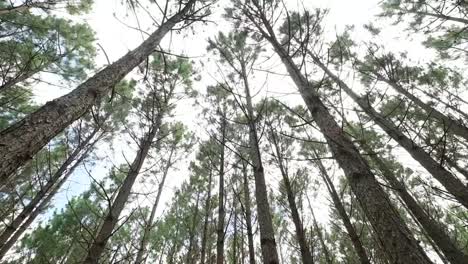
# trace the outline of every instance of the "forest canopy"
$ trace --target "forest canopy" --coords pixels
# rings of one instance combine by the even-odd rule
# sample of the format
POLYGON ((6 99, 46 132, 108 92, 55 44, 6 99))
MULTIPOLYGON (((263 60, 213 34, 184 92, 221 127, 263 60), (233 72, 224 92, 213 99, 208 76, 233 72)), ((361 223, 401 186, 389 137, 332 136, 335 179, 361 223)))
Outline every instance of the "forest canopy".
POLYGON ((468 263, 468 67, 468 5, 465 1, 429 0, 340 1, 336 0, 127 0, 104 1, 82 0, 0 0, 0 263, 94 263, 281 264, 390 263, 394 264, 468 263))

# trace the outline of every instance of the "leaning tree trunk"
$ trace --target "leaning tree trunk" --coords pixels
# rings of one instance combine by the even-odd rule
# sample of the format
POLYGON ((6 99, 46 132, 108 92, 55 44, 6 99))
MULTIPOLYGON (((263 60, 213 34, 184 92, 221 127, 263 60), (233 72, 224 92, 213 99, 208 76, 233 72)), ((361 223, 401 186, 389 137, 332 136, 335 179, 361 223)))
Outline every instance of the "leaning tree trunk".
MULTIPOLYGON (((98 140, 91 141, 95 136, 99 130, 99 128, 95 128, 76 148, 50 178, 44 186, 38 191, 34 197, 13 220, 12 222, 8 224, 0 236, 0 242, 1 248, 0 252, 4 251, 5 245, 13 239, 9 238, 14 234, 25 220, 31 215, 41 202, 48 196, 53 196, 58 189, 53 186, 61 185, 58 182, 64 181, 71 175, 74 170, 84 159, 98 140)), ((4 254, 0 253, 0 260, 4 254)), ((16 242, 14 239, 12 243, 16 242)))
POLYGON ((468 208, 468 188, 456 177, 444 168, 419 146, 403 133, 392 122, 388 120, 374 109, 366 98, 359 96, 336 75, 329 70, 320 60, 320 59, 310 52, 309 53, 316 65, 317 65, 353 99, 364 111, 367 115, 373 119, 375 123, 379 125, 389 136, 397 142, 436 179, 445 187, 447 191, 453 195, 462 205, 468 208))
POLYGON ((380 80, 386 83, 396 90, 399 93, 403 95, 409 99, 422 109, 426 111, 428 115, 437 119, 441 122, 448 127, 448 131, 454 134, 463 138, 468 141, 468 128, 459 122, 444 114, 438 110, 426 103, 416 96, 409 92, 399 84, 387 78, 381 74, 375 71, 371 71, 377 78, 377 80, 380 80))
POLYGON ((278 140, 276 136, 276 132, 274 132, 271 124, 268 124, 270 128, 270 132, 275 154, 276 163, 277 163, 280 170, 285 187, 289 206, 290 207, 291 215, 296 231, 296 236, 300 251, 303 264, 313 264, 313 258, 307 243, 305 233, 295 200, 296 198, 293 192, 289 177, 283 162, 283 155, 280 150, 278 140))
POLYGON ((53 138, 67 127, 74 121, 78 119, 90 110, 90 109, 97 101, 108 93, 122 78, 143 61, 152 53, 159 44, 162 38, 179 22, 184 20, 185 16, 194 5, 197 0, 190 0, 182 9, 173 16, 168 19, 138 47, 105 68, 83 83, 71 92, 54 100, 47 103, 36 111, 30 114, 20 121, 8 128, 0 132, 0 178, 6 178, 29 160, 45 145, 53 138))
POLYGON ((124 206, 128 199, 132 187, 141 169, 159 129, 162 121, 162 117, 160 114, 154 124, 150 129, 148 133, 141 141, 139 145, 140 147, 134 160, 130 166, 126 177, 123 183, 119 189, 118 193, 111 206, 94 240, 88 250, 87 255, 83 263, 88 264, 97 264, 102 254, 115 226, 117 223, 124 206))
MULTIPOLYGON (((260 18, 267 31, 262 28, 258 27, 262 34, 272 45, 284 64, 290 76, 295 83, 311 114, 327 141, 335 158, 345 173, 351 187, 374 230, 379 242, 391 263, 401 264, 405 263, 422 264, 432 263, 417 242, 391 202, 388 196, 379 184, 371 170, 350 139, 346 135, 325 106, 314 88, 302 74, 289 55, 276 38, 273 29, 263 13, 260 18)), ((246 13, 250 20, 256 21, 250 14, 246 13)))
POLYGON ((458 264, 468 263, 468 256, 460 250, 444 230, 442 226, 430 216, 426 212, 413 197, 402 183, 394 176, 393 172, 389 169, 381 158, 379 158, 365 142, 360 140, 359 144, 366 153, 374 153, 368 156, 381 172, 384 177, 390 184, 393 190, 395 190, 406 205, 410 212, 421 225, 428 235, 451 263, 458 264))
POLYGON ((244 64, 242 64, 242 78, 244 83, 246 96, 247 108, 249 132, 249 144, 250 150, 249 154, 252 165, 255 182, 255 194, 257 205, 258 223, 259 223, 261 247, 262 251, 263 261, 266 264, 279 264, 279 261, 273 227, 265 179, 259 144, 259 140, 257 134, 255 121, 249 86, 247 79, 246 69, 244 64))
POLYGON ((152 207, 149 219, 148 219, 144 228, 142 236, 135 260, 136 264, 144 263, 147 260, 143 257, 146 251, 146 247, 148 242, 148 237, 152 229, 155 216, 156 212, 160 199, 164 186, 169 170, 172 165, 172 157, 175 149, 175 145, 171 150, 163 174, 161 181, 159 184, 156 199, 152 207))
POLYGON ((73 153, 54 175, 53 179, 55 179, 51 186, 52 178, 23 210, 7 228, 1 236, 0 249, 0 260, 4 258, 6 254, 14 245, 21 236, 30 226, 34 221, 47 207, 52 199, 62 186, 75 170, 87 156, 92 147, 98 140, 94 140, 89 146, 77 159, 77 155, 72 159, 73 153), (65 166, 64 165, 70 161, 70 163, 65 166), (73 165, 70 164, 74 161, 73 165))
POLYGON ((337 210, 340 217, 341 218, 355 250, 362 264, 369 264, 371 263, 357 233, 357 232, 348 215, 335 188, 333 183, 328 175, 327 171, 315 150, 314 149, 314 154, 318 168, 327 188, 332 199, 334 205, 337 210))

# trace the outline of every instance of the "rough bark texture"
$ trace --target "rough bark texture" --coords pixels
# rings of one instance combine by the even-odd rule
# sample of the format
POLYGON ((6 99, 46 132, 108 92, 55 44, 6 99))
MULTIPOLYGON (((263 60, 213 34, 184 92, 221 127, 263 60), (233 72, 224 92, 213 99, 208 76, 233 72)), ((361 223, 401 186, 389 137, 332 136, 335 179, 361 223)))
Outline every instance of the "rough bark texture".
POLYGON ((276 133, 270 124, 270 131, 272 142, 274 147, 275 155, 274 155, 282 176, 283 181, 286 189, 288 203, 290 208, 291 214, 292 219, 295 227, 297 242, 298 242, 302 260, 303 264, 314 264, 312 256, 306 240, 305 232, 297 207, 294 194, 292 188, 286 169, 283 162, 283 155, 280 149, 279 144, 277 140, 276 133))
POLYGON ((259 223, 261 247, 262 251, 263 261, 266 264, 279 264, 279 260, 277 250, 269 203, 268 198, 267 189, 265 181, 264 171, 260 151, 259 142, 256 130, 256 126, 254 118, 253 107, 251 99, 249 86, 247 81, 247 77, 244 65, 242 68, 246 96, 248 116, 249 134, 250 160, 252 164, 255 181, 255 194, 257 205, 258 223, 259 223))
POLYGON ((49 196, 53 197, 58 189, 56 186, 61 186, 60 182, 64 182, 72 173, 74 170, 88 154, 92 147, 97 141, 92 141, 92 140, 100 129, 95 128, 90 135, 85 138, 76 148, 50 178, 44 186, 38 191, 34 197, 13 220, 12 222, 8 224, 0 236, 0 243, 1 247, 0 254, 0 260, 3 256, 2 252, 5 250, 8 251, 7 245, 10 240, 15 244, 16 240, 11 238, 11 237, 21 226, 24 221, 32 216, 32 214, 41 202, 49 196))
POLYGON ((389 136, 397 142, 436 179, 445 187, 447 191, 453 195, 461 204, 468 208, 468 188, 456 177, 444 168, 419 146, 403 133, 389 120, 375 110, 367 99, 359 96, 337 76, 328 69, 316 56, 309 52, 309 54, 317 65, 345 91, 363 110, 367 115, 373 119, 375 123, 381 127, 389 136))
POLYGON ((265 16, 262 16, 262 23, 266 27, 267 32, 260 28, 264 37, 270 42, 284 64, 290 76, 296 85, 318 127, 325 137, 335 158, 345 173, 351 188, 374 230, 377 240, 383 249, 389 261, 396 264, 404 264, 411 263, 415 264, 432 263, 412 236, 410 231, 390 201, 388 196, 376 180, 367 163, 359 153, 351 141, 345 134, 329 112, 312 86, 299 70, 283 47, 276 38, 274 32, 265 16))
POLYGON ((369 264, 371 263, 357 233, 355 228, 350 219, 342 203, 338 193, 335 188, 333 183, 328 175, 327 171, 316 153, 315 154, 315 158, 317 158, 316 164, 319 167, 320 173, 326 185, 332 199, 334 205, 337 210, 340 217, 341 218, 355 250, 360 260, 360 263, 365 264, 369 264))
POLYGON ((146 259, 144 255, 146 252, 146 248, 148 241, 148 236, 152 229, 156 211, 159 203, 160 199, 164 186, 169 170, 172 164, 172 157, 174 152, 174 148, 172 148, 166 166, 164 169, 163 175, 158 187, 158 192, 149 217, 144 228, 140 243, 135 260, 135 264, 145 263, 146 259))
POLYGON ((87 264, 95 264, 99 263, 99 259, 102 254, 115 226, 117 223, 124 206, 128 199, 132 187, 140 171, 161 124, 162 115, 159 115, 155 123, 146 136, 141 141, 139 145, 140 147, 134 160, 130 166, 127 175, 122 184, 113 202, 111 207, 102 224, 93 242, 90 246, 86 257, 83 262, 87 264))
MULTIPOLYGON (((377 155, 373 154, 368 156, 376 165, 384 177, 390 184, 392 188, 396 191, 414 217, 421 225, 427 234, 450 262, 454 264, 459 264, 468 263, 468 256, 461 251, 453 242, 444 230, 442 226, 430 216, 426 212, 407 190, 405 186, 397 179, 382 160, 377 155)), ((372 153, 372 149, 362 141, 360 141, 360 145, 365 152, 372 153)))
POLYGON ((180 21, 184 19, 184 16, 192 7, 197 0, 191 0, 179 12, 167 20, 151 35, 142 44, 102 70, 76 88, 71 92, 65 95, 47 103, 36 111, 10 127, 0 132, 0 179, 5 179, 18 168, 23 165, 29 160, 46 144, 54 137, 76 120, 82 116, 101 98, 105 95, 127 74, 149 56, 159 44, 162 38, 180 21))

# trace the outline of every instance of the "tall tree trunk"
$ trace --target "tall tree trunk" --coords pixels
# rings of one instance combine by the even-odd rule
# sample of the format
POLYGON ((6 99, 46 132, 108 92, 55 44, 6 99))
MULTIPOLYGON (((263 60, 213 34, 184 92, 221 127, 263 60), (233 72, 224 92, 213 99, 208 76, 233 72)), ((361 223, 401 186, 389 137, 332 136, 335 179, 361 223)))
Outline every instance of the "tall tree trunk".
POLYGON ((90 264, 97 264, 102 254, 115 226, 117 223, 124 206, 128 199, 132 187, 136 179, 147 156, 153 142, 161 125, 162 119, 162 114, 159 114, 155 122, 148 132, 148 133, 141 141, 139 145, 140 147, 134 160, 130 166, 126 177, 122 185, 119 189, 118 193, 111 206, 94 240, 90 246, 86 257, 83 263, 90 264))
POLYGON ((216 264, 224 264, 224 241, 225 237, 224 228, 225 215, 224 200, 224 172, 225 154, 226 132, 227 121, 223 114, 221 122, 221 140, 220 144, 221 150, 219 162, 219 178, 218 209, 218 215, 217 232, 216 255, 216 264))
POLYGON ((260 237, 263 260, 264 264, 279 264, 279 261, 273 227, 265 179, 259 144, 254 117, 253 107, 250 92, 245 65, 242 62, 242 80, 243 78, 246 97, 247 116, 249 128, 249 144, 250 150, 249 154, 253 169, 253 172, 255 180, 255 193, 257 205, 257 212, 260 231, 260 237))
POLYGON ((207 246, 209 221, 211 209, 211 194, 212 174, 212 169, 210 168, 209 176, 208 180, 208 184, 207 197, 205 203, 205 216, 203 228, 203 233, 201 249, 201 258, 200 262, 201 264, 205 264, 206 254, 206 248, 207 246))
POLYGON ((156 211, 159 203, 160 199, 164 186, 169 170, 172 165, 172 157, 175 149, 175 145, 171 150, 167 162, 166 166, 165 166, 162 178, 159 184, 156 199, 152 207, 149 219, 147 220, 146 225, 143 231, 142 238, 141 238, 135 261, 136 264, 145 263, 147 259, 143 257, 146 251, 146 247, 148 242, 148 236, 152 229, 156 211))
POLYGON ((244 160, 243 162, 242 160, 243 174, 243 186, 245 209, 245 217, 247 232, 248 242, 249 258, 249 262, 250 264, 254 264, 256 263, 255 258, 255 254, 252 223, 252 218, 250 198, 250 191, 248 177, 247 167, 244 160))
POLYGON ((444 168, 419 146, 403 133, 390 121, 376 111, 371 105, 367 98, 361 97, 358 95, 337 76, 333 73, 311 52, 309 53, 316 65, 317 65, 353 99, 364 111, 367 115, 373 119, 375 123, 379 125, 389 136, 397 142, 436 179, 464 206, 468 209, 468 188, 457 178, 444 168))
POLYGON ((326 169, 315 150, 314 149, 314 154, 316 161, 318 167, 323 180, 332 199, 334 205, 337 210, 340 217, 344 225, 352 243, 355 250, 362 264, 369 264, 371 263, 357 233, 355 228, 350 219, 342 203, 338 193, 335 188, 333 183, 328 174, 326 169))
POLYGON ((193 251, 193 249, 195 242, 196 225, 199 211, 199 207, 200 193, 201 192, 197 191, 197 195, 195 207, 195 211, 193 215, 192 222, 189 233, 189 243, 186 262, 188 264, 193 264, 195 261, 195 255, 193 251))
POLYGON ((387 78, 375 70, 371 72, 377 77, 377 80, 381 80, 391 86, 395 90, 409 99, 422 109, 427 112, 428 115, 437 119, 450 129, 447 130, 458 136, 459 136, 468 141, 468 128, 459 122, 444 114, 438 110, 426 103, 416 96, 409 92, 399 84, 387 78))
MULTIPOLYGON (((385 179, 389 182, 391 187, 396 191, 411 213, 420 224, 428 235, 451 263, 457 264, 468 263, 468 256, 461 251, 447 234, 441 225, 430 216, 426 212, 413 197, 406 188, 394 175, 387 166, 382 159, 378 157, 366 143, 360 139, 359 144, 366 153, 374 153, 368 156, 381 172, 385 179)), ((352 132, 356 134, 356 131, 352 132)))
POLYGON ((288 202, 291 211, 291 215, 296 231, 296 238, 299 246, 303 264, 313 264, 313 259, 306 241, 305 233, 302 222, 300 218, 298 210, 295 199, 296 198, 293 192, 289 177, 286 169, 283 162, 283 153, 281 152, 276 134, 271 124, 268 124, 270 128, 270 133, 275 153, 274 158, 275 158, 281 173, 282 177, 286 190, 288 202))
MULTIPOLYGON (((233 264, 238 264, 237 256, 238 238, 238 224, 237 205, 237 199, 233 198, 233 202, 234 220, 234 224, 233 229, 234 227, 233 242, 232 248, 233 254, 233 264)), ((233 195, 235 195, 235 192, 233 192, 233 195)))
MULTIPOLYGON (((320 130, 324 135, 336 159, 345 173, 351 187, 368 219, 372 225, 379 242, 386 253, 388 258, 392 263, 399 264, 407 263, 420 264, 432 263, 412 235, 410 231, 390 201, 388 196, 376 180, 367 163, 359 153, 351 141, 345 134, 324 105, 314 88, 302 74, 289 55, 276 38, 273 29, 263 13, 260 18, 267 31, 260 26, 258 27, 262 34, 272 45, 284 64, 290 76, 295 83, 309 110, 320 130)), ((256 21, 252 15, 244 11, 251 21, 256 21)), ((258 4, 257 9, 261 10, 258 4)))
POLYGON ((91 141, 96 135, 100 128, 95 128, 76 148, 63 163, 42 188, 38 191, 34 197, 14 219, 11 223, 8 224, 0 236, 0 260, 4 255, 2 252, 6 253, 9 249, 8 245, 13 245, 17 240, 10 237, 16 232, 17 232, 21 225, 26 219, 30 218, 35 210, 42 201, 48 197, 53 197, 58 189, 56 186, 60 187, 61 186, 60 182, 64 182, 73 172, 76 167, 81 163, 98 140, 91 141))
MULTIPOLYGON (((319 227, 315 217, 315 215, 309 201, 310 210, 313 217, 313 223, 315 231, 316 232, 320 242, 323 252, 327 264, 333 264, 333 260, 332 259, 328 248, 326 244, 325 243, 324 238, 322 232, 319 227)), ((307 198, 309 200, 308 195, 307 198)))
POLYGON ((179 22, 184 20, 186 15, 192 8, 197 0, 190 0, 181 10, 168 19, 138 47, 125 55, 115 62, 111 64, 80 85, 71 92, 65 95, 47 103, 36 111, 30 114, 20 121, 6 129, 0 132, 0 178, 5 179, 28 161, 45 145, 53 138, 76 120, 89 111, 91 107, 111 90, 122 78, 143 61, 152 53, 159 44, 162 38, 179 22))
MULTIPOLYGON (((457 113, 460 115, 460 119, 465 121, 466 123, 468 120, 468 114, 453 106, 449 103, 446 102, 442 100, 437 96, 434 95, 434 94, 423 89, 417 88, 416 86, 416 89, 420 91, 433 100, 438 102, 442 104, 447 108, 448 108, 457 113)), ((451 96, 452 96, 456 98, 456 100, 458 100, 464 103, 464 104, 468 104, 468 102, 461 98, 457 95, 450 92, 448 92, 450 97, 451 96)))

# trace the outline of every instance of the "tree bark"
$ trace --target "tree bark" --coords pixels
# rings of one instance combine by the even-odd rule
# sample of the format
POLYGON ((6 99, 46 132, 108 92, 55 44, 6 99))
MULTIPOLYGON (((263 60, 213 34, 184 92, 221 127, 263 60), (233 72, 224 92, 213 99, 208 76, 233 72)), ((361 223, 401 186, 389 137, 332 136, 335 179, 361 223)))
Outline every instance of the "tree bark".
POLYGON ((316 65, 320 67, 326 74, 358 104, 368 116, 372 118, 376 124, 380 126, 389 136, 397 142, 436 179, 445 187, 447 191, 453 195, 462 205, 468 208, 468 188, 456 177, 444 168, 419 146, 399 130, 392 122, 388 120, 382 115, 375 110, 367 99, 359 96, 336 75, 329 70, 320 60, 320 59, 310 52, 309 53, 316 65))
POLYGON ((271 124, 268 124, 270 128, 270 133, 275 152, 274 157, 275 158, 281 173, 282 177, 286 190, 288 203, 290 208, 291 214, 292 219, 296 230, 296 238, 299 245, 302 261, 305 264, 313 264, 313 258, 312 256, 306 240, 305 233, 295 200, 296 198, 293 192, 291 184, 285 167, 283 161, 283 153, 281 152, 276 134, 271 124))
POLYGON ((205 203, 205 216, 203 228, 203 233, 201 249, 201 258, 200 262, 201 264, 205 264, 206 254, 206 250, 208 235, 209 220, 211 208, 211 194, 212 174, 212 170, 210 167, 210 171, 208 180, 208 184, 207 197, 205 203))
POLYGON ((161 125, 162 119, 162 114, 160 113, 156 118, 155 122, 149 130, 147 135, 142 139, 139 145, 140 147, 135 158, 129 168, 127 175, 114 200, 95 238, 88 250, 87 255, 83 262, 86 264, 97 264, 102 254, 115 226, 119 220, 120 215, 129 196, 132 187, 138 175, 147 156, 153 142, 161 125))
POLYGON ((341 218, 355 250, 362 264, 369 264, 371 263, 367 254, 362 244, 354 226, 351 221, 342 203, 338 193, 335 188, 333 183, 330 178, 322 162, 319 158, 315 150, 314 149, 314 154, 318 168, 319 168, 320 174, 326 185, 328 191, 332 199, 334 205, 337 210, 340 217, 341 218))
POLYGON ((64 182, 72 173, 77 166, 81 163, 98 140, 91 142, 99 130, 99 128, 95 128, 76 148, 63 163, 42 188, 38 191, 34 197, 14 219, 11 223, 8 224, 0 236, 0 261, 3 256, 2 251, 6 250, 4 253, 10 249, 5 245, 17 242, 16 239, 10 238, 15 232, 17 232, 21 225, 27 218, 31 218, 33 212, 43 200, 47 198, 47 196, 53 197, 58 189, 60 189, 54 186, 61 186, 60 182, 64 182))
POLYGON ((377 79, 382 81, 386 83, 399 93, 405 96, 421 108, 426 111, 428 115, 437 119, 450 129, 448 131, 468 141, 468 128, 457 121, 444 114, 433 107, 424 102, 416 96, 409 92, 399 84, 387 78, 381 74, 377 72, 372 72, 377 78, 377 79))
MULTIPOLYGON (((345 173, 351 187, 374 230, 380 244, 391 262, 397 264, 411 263, 415 264, 432 263, 418 244, 390 201, 388 196, 376 180, 367 163, 359 153, 351 141, 345 134, 324 105, 314 88, 302 74, 284 48, 276 38, 274 32, 265 15, 261 13, 261 20, 267 31, 257 23, 260 32, 272 45, 284 64, 290 76, 296 85, 318 127, 325 137, 335 158, 345 173)), ((257 22, 253 16, 244 9, 244 13, 248 16, 251 21, 257 22)), ((255 7, 260 10, 259 6, 255 7)))
POLYGON ((252 218, 251 214, 250 191, 248 177, 247 169, 245 163, 246 162, 242 162, 243 172, 243 185, 245 209, 245 217, 247 232, 248 241, 249 257, 249 263, 251 264, 256 264, 255 257, 254 241, 253 237, 252 218))
MULTIPOLYGON (((402 183, 397 179, 386 165, 381 158, 380 158, 375 154, 373 154, 368 156, 376 165, 384 177, 390 184, 392 188, 396 191, 411 213, 424 229, 428 235, 451 263, 458 264, 468 263, 468 256, 461 251, 447 234, 439 223, 429 216, 426 212, 413 197, 402 183)), ((364 151, 368 153, 373 153, 372 149, 362 140, 360 140, 359 144, 364 151)))
POLYGON ((29 160, 45 145, 53 138, 67 127, 73 122, 88 112, 93 105, 101 98, 109 92, 122 78, 143 61, 152 53, 159 44, 162 38, 179 22, 183 20, 185 15, 191 10, 197 0, 190 0, 181 10, 167 20, 151 35, 142 44, 102 70, 76 88, 71 92, 65 95, 47 103, 36 111, 30 114, 20 121, 6 129, 0 132, 0 178, 6 178, 29 160))
POLYGON ((226 132, 226 119, 224 115, 222 116, 221 133, 221 140, 220 144, 221 150, 219 164, 219 178, 218 209, 218 215, 217 232, 216 255, 216 264, 223 264, 224 260, 224 240, 225 236, 224 231, 225 211, 224 204, 224 170, 225 154, 226 132))
POLYGON ((172 158, 174 151, 175 145, 171 150, 163 174, 161 181, 159 184, 156 199, 152 207, 149 219, 147 220, 145 228, 144 228, 142 236, 135 260, 135 264, 146 263, 146 258, 144 258, 144 253, 145 255, 146 248, 148 241, 148 236, 152 229, 156 211, 159 203, 160 199, 164 186, 169 170, 172 165, 172 158))

